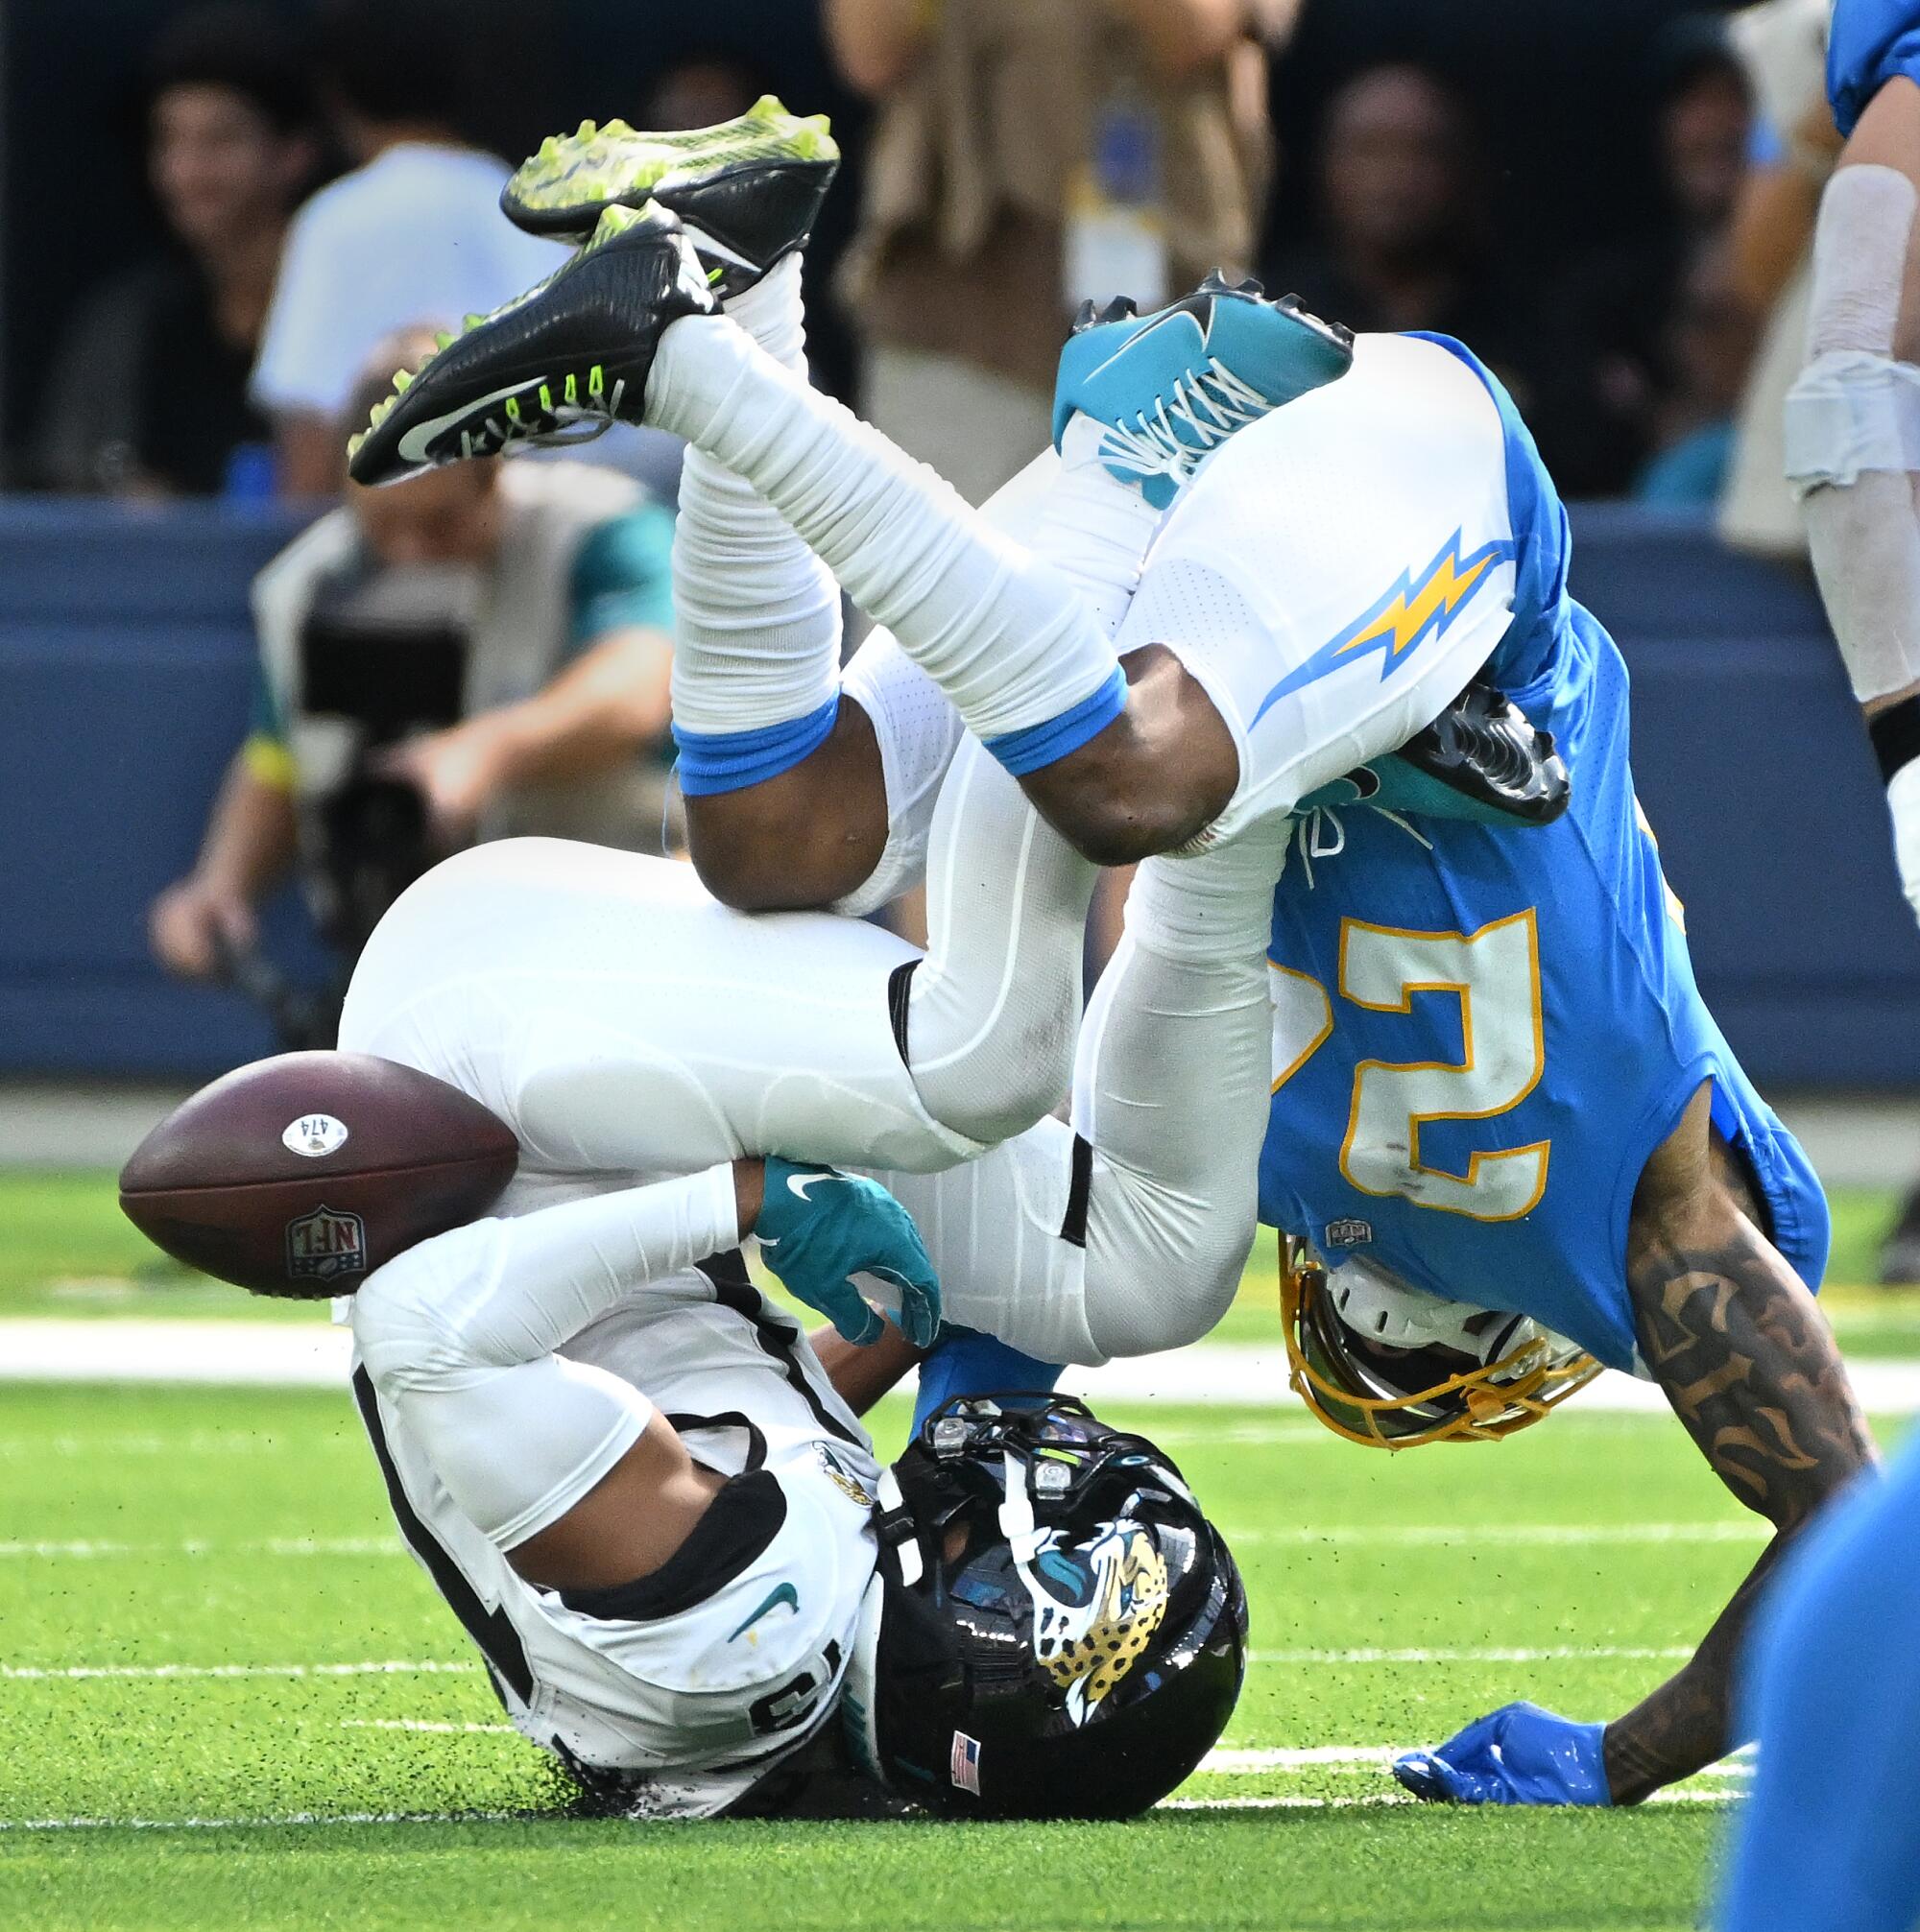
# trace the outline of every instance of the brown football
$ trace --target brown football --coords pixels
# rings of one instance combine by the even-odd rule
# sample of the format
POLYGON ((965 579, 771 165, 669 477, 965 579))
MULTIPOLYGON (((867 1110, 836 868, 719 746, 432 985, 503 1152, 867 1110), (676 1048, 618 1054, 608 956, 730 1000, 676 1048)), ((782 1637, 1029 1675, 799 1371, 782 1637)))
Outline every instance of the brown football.
POLYGON ((369 1054, 302 1051, 243 1066, 198 1091, 150 1133, 120 1174, 122 1210, 155 1244, 193 1267, 259 1293, 322 1296, 350 1292, 372 1271, 416 1243, 485 1214, 515 1174, 518 1151, 515 1134, 497 1116, 456 1087, 417 1070, 369 1054))

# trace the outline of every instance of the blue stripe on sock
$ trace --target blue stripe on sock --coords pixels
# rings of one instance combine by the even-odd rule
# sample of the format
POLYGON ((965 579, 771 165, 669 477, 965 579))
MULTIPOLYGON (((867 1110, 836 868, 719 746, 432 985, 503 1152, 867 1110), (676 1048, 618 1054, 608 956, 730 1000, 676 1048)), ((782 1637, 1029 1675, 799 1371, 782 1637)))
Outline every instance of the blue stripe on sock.
POLYGON ((1126 682, 1123 671, 1117 665, 1105 684, 1089 697, 1053 719, 984 741, 986 750, 1016 778, 1057 761, 1091 740, 1121 714, 1126 703, 1126 682))
POLYGON ((840 704, 837 695, 807 716, 767 727, 732 733, 700 733, 673 726, 673 736, 680 753, 677 770, 682 792, 690 798, 742 790, 787 772, 811 754, 831 733, 840 704))

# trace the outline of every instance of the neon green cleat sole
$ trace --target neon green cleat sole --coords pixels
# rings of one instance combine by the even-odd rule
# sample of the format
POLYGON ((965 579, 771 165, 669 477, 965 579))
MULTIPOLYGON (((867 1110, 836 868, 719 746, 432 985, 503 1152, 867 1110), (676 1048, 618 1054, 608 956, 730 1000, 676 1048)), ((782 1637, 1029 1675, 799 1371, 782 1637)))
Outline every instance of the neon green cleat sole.
POLYGON ((656 201, 679 216, 720 295, 740 293, 786 254, 804 245, 822 200, 838 168, 839 155, 825 115, 794 116, 769 94, 737 119, 709 128, 675 132, 638 132, 623 122, 585 123, 572 135, 551 136, 515 173, 501 193, 501 208, 515 223, 532 233, 584 241, 606 207, 656 201))

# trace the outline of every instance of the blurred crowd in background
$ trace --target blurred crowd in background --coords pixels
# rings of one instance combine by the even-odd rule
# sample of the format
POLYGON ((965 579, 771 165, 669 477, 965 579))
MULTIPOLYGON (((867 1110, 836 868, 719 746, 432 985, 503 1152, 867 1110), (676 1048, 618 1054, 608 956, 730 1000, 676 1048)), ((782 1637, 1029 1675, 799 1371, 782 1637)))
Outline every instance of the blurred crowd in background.
MULTIPOLYGON (((1744 14, 1625 5, 1610 38, 1608 138, 1529 166, 1513 149, 1511 79, 1460 55, 1440 0, 1401 0, 1402 32, 1313 53, 1319 0, 795 0, 776 32, 763 0, 708 0, 697 34, 665 0, 633 0, 625 21, 672 20, 654 55, 564 80, 568 58, 546 61, 547 123, 499 112, 501 70, 529 58, 501 15, 442 0, 231 0, 158 8, 114 116, 146 194, 103 247, 70 269, 74 297, 12 322, 10 387, 28 395, 31 431, 6 452, 15 488, 121 495, 331 496, 341 488, 341 418, 372 346, 395 330, 483 313, 552 269, 559 256, 499 217, 494 198, 517 146, 587 113, 666 129, 731 117, 766 90, 833 110, 849 166, 812 273, 815 375, 981 497, 1043 441, 1057 345, 1079 296, 1162 301, 1215 266, 1258 276, 1358 329, 1439 329, 1465 338, 1512 387, 1568 494, 1710 505, 1723 493, 1758 344, 1804 249, 1821 172, 1819 0, 1774 0, 1744 14), (1290 72, 1306 60, 1313 97, 1296 101, 1290 72)), ((621 449, 615 463, 671 492, 669 452, 621 449)))
POLYGON ((274 1006, 288 1039, 327 1038, 326 997, 293 999, 254 950, 256 909, 294 872, 344 960, 407 877, 467 840, 532 829, 670 850, 671 512, 679 454, 667 438, 634 430, 560 456, 469 465, 373 493, 345 485, 344 441, 397 368, 416 366, 440 331, 512 298, 564 258, 498 214, 507 168, 547 132, 589 116, 665 130, 727 120, 771 90, 796 111, 828 110, 847 162, 807 261, 811 373, 979 502, 1047 440, 1054 358, 1078 301, 1122 294, 1155 306, 1220 267, 1360 330, 1438 330, 1466 340, 1513 391, 1564 492, 1712 515, 1730 542, 1790 560, 1803 539, 1780 469, 1779 401, 1798 364, 1807 252, 1835 142, 1820 82, 1827 0, 1773 0, 1739 11, 1631 0, 560 0, 533 9, 477 0, 100 0, 97 41, 46 3, 12 15, 12 71, 42 77, 10 110, 1 462, 15 491, 309 506, 313 520, 253 587, 259 660, 252 720, 208 809, 199 858, 151 907, 152 952, 177 977, 237 980, 274 1006), (23 191, 23 155, 75 119, 89 122, 103 221, 76 225, 54 195, 23 191))

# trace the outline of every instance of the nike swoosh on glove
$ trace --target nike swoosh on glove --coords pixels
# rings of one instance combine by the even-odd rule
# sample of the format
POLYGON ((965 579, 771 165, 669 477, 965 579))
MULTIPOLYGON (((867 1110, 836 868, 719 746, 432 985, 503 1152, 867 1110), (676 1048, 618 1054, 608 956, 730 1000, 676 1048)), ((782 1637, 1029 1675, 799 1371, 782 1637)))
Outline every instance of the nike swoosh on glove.
POLYGON ((1425 1801, 1476 1804, 1605 1806, 1612 1803, 1601 1747, 1605 1725, 1576 1723, 1528 1702, 1516 1702, 1477 1720, 1434 1751, 1405 1753, 1392 1762, 1392 1774, 1404 1787, 1425 1801))
POLYGON ((884 1319, 866 1302, 851 1278, 857 1274, 872 1275, 897 1288, 900 1298, 899 1324, 911 1344, 930 1347, 940 1326, 941 1300, 937 1276, 911 1216, 878 1182, 824 1166, 794 1164, 771 1156, 765 1161, 763 1204, 754 1228, 767 1265, 798 1300, 828 1318, 843 1338, 857 1345, 875 1343, 883 1332, 884 1319))

